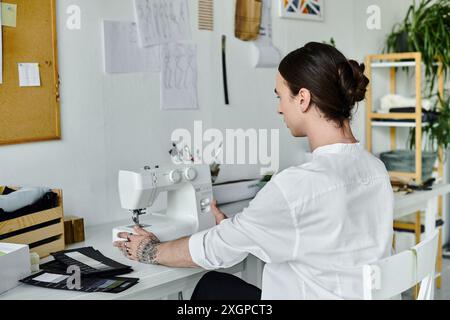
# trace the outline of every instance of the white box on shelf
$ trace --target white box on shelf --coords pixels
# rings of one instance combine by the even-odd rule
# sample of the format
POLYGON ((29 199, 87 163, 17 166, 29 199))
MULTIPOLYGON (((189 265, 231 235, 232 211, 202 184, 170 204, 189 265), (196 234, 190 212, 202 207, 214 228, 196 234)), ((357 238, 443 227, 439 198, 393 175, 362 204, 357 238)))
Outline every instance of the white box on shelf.
POLYGON ((9 290, 19 285, 19 280, 23 279, 31 274, 30 254, 28 245, 4 243, 0 243, 0 294, 9 290))

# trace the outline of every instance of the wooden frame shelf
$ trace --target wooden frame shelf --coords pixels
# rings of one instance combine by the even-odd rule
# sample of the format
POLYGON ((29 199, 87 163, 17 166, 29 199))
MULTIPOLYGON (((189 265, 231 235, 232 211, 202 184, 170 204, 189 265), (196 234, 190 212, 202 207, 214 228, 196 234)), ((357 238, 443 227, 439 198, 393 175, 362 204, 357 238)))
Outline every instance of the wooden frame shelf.
MULTIPOLYGON (((370 119, 389 119, 396 120, 407 119, 416 120, 418 119, 418 115, 415 113, 372 113, 368 115, 370 119)), ((420 119, 422 115, 422 114, 419 115, 420 119)))
MULTIPOLYGON (((372 122, 372 126, 375 127, 392 127, 396 128, 399 127, 408 128, 412 128, 416 126, 416 123, 414 122, 405 122, 385 121, 377 121, 373 120, 372 122)), ((422 127, 426 125, 428 123, 424 122, 422 123, 422 127)))
POLYGON ((391 177, 397 177, 410 178, 414 178, 416 177, 415 173, 407 172, 390 171, 389 173, 391 177))
MULTIPOLYGON (((389 172, 390 176, 393 177, 412 179, 419 183, 422 181, 422 137, 423 127, 426 123, 422 122, 422 73, 423 67, 422 54, 419 52, 411 52, 407 53, 379 54, 366 56, 366 75, 370 81, 367 92, 366 101, 366 147, 369 152, 373 152, 372 139, 373 138, 372 131, 374 127, 388 127, 390 130, 390 140, 391 150, 397 149, 396 136, 398 127, 406 127, 415 128, 415 143, 416 147, 415 162, 416 165, 415 172, 389 172), (392 113, 386 114, 374 112, 373 103, 373 69, 380 68, 389 68, 390 72, 390 94, 396 94, 397 90, 397 69, 404 67, 415 67, 415 82, 416 102, 415 113, 392 113), (373 121, 377 119, 392 120, 406 119, 415 120, 412 122, 389 122, 373 121)), ((444 74, 443 65, 441 59, 437 58, 435 63, 438 67, 438 90, 440 98, 444 98, 444 74)), ((439 147, 439 159, 437 168, 433 168, 433 172, 437 172, 438 177, 444 177, 443 156, 443 150, 439 147)), ((441 230, 440 232, 440 248, 437 263, 437 272, 439 275, 442 270, 442 261, 441 230)), ((443 197, 439 195, 438 202, 438 215, 442 218, 443 206, 443 197)), ((416 229, 416 239, 420 236, 421 222, 419 218, 414 225, 416 229)), ((437 287, 441 288, 441 277, 437 276, 437 287)), ((396 221, 397 224, 401 222, 396 221)))
MULTIPOLYGON (((371 64, 371 67, 374 68, 388 68, 395 67, 397 68, 414 67, 416 66, 415 61, 399 61, 397 62, 375 62, 371 64)), ((439 63, 438 63, 433 64, 438 67, 439 63)))
MULTIPOLYGON (((382 54, 370 55, 366 57, 366 74, 370 81, 368 88, 366 100, 366 143, 368 151, 372 152, 372 133, 373 127, 390 127, 391 150, 397 149, 396 140, 396 128, 401 127, 415 127, 416 146, 422 146, 422 129, 424 124, 422 120, 422 73, 423 67, 422 54, 419 52, 412 52, 408 53, 404 53, 382 54), (373 103, 373 68, 389 68, 390 72, 390 93, 395 94, 397 90, 397 67, 415 67, 416 113, 378 113, 374 112, 373 103), (388 120, 401 120, 405 119, 414 120, 414 123, 407 124, 399 122, 386 123, 372 121, 377 119, 388 120)), ((416 148, 415 162, 416 164, 415 172, 411 174, 391 172, 391 176, 407 177, 413 179, 419 184, 422 179, 422 147, 416 148)), ((438 58, 436 64, 440 67, 438 72, 439 92, 440 96, 443 97, 444 91, 443 65, 438 58)), ((442 164, 440 160, 439 167, 439 172, 443 172, 442 164)))

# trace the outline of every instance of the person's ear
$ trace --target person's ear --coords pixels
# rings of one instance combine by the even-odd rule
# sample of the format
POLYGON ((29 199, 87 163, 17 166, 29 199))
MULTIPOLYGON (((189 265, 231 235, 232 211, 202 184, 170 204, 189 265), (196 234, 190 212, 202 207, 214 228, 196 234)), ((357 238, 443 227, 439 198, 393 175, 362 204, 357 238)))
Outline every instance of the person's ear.
POLYGON ((302 88, 299 92, 297 96, 298 106, 299 104, 301 112, 305 113, 309 110, 311 102, 311 94, 309 90, 302 88))

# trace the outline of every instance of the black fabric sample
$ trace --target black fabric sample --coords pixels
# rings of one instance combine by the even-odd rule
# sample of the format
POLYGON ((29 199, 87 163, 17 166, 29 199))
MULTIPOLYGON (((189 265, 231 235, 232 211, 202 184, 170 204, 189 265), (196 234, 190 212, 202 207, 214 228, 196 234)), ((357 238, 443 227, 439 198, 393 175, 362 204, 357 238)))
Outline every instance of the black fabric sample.
POLYGON ((96 250, 92 247, 86 247, 61 251, 50 254, 56 259, 41 265, 41 269, 50 272, 58 273, 59 272, 65 272, 70 265, 79 265, 81 272, 84 276, 89 276, 108 277, 126 274, 131 272, 134 270, 129 266, 125 265, 111 259, 103 255, 100 251, 96 250), (95 260, 99 261, 109 267, 102 269, 95 269, 87 265, 85 265, 67 256, 66 253, 70 253, 72 252, 78 252, 95 260))
POLYGON ((58 194, 52 192, 48 192, 40 199, 33 204, 22 208, 13 212, 6 212, 0 208, 0 222, 12 219, 42 211, 54 208, 58 206, 58 194))
MULTIPOLYGON (((137 284, 139 279, 135 278, 113 277, 104 278, 86 277, 81 276, 81 287, 79 290, 75 289, 69 289, 67 286, 67 279, 65 278, 58 282, 44 282, 36 280, 35 279, 48 272, 43 271, 20 280, 20 282, 39 287, 51 289, 67 290, 71 291, 88 292, 120 293, 137 284)), ((70 274, 66 274, 63 272, 53 272, 62 276, 71 276, 70 274)))

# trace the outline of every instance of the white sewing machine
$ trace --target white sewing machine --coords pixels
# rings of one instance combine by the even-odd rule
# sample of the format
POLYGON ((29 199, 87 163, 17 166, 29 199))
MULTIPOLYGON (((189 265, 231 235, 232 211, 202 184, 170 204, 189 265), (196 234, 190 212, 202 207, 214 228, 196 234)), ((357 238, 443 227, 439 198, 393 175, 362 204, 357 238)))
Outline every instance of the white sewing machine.
POLYGON ((122 208, 126 209, 132 212, 134 224, 126 226, 117 227, 113 229, 113 241, 124 240, 117 237, 118 232, 128 232, 133 233, 133 226, 138 225, 153 233, 163 242, 181 238, 209 228, 215 226, 215 219, 211 211, 212 191, 210 168, 206 165, 173 165, 165 167, 145 168, 137 172, 129 171, 119 171, 119 194, 122 208), (165 214, 157 213, 152 213, 149 219, 141 226, 139 216, 145 213, 146 208, 151 207, 160 193, 167 191, 167 210, 165 214))

